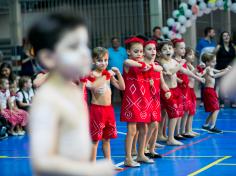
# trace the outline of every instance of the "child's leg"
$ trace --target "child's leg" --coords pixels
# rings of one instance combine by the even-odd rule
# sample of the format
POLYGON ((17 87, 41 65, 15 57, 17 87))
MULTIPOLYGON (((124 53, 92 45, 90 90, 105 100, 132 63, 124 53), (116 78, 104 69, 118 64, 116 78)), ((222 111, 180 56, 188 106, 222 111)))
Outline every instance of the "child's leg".
POLYGON ((99 142, 100 141, 93 141, 92 152, 91 157, 91 161, 94 162, 96 161, 97 151, 98 146, 99 142))
POLYGON ((193 115, 189 115, 188 119, 187 119, 186 134, 189 134, 195 136, 201 135, 199 133, 195 132, 192 130, 192 127, 193 123, 192 125, 193 121, 193 115))
POLYGON ((180 128, 181 122, 183 117, 182 117, 178 119, 176 123, 175 133, 177 137, 178 136, 180 135, 180 128))
POLYGON ((138 158, 146 158, 146 155, 145 157, 144 152, 146 140, 148 129, 147 124, 145 123, 139 123, 138 126, 139 131, 138 144, 138 158))
POLYGON ((206 127, 210 127, 209 126, 212 120, 212 113, 210 113, 207 118, 204 125, 202 126, 206 127))
POLYGON ((154 122, 153 125, 152 129, 153 128, 154 129, 150 139, 148 140, 150 140, 149 145, 149 152, 153 154, 157 153, 155 151, 155 146, 158 133, 158 122, 154 122))
POLYGON ((166 124, 167 114, 165 110, 162 110, 161 114, 162 112, 162 120, 159 124, 158 133, 158 139, 156 139, 160 141, 164 141, 168 140, 165 138, 166 128, 166 124))
POLYGON ((132 145, 132 153, 131 151, 132 156, 137 156, 137 144, 139 133, 138 128, 134 137, 134 139, 132 145))
POLYGON ((216 122, 219 112, 219 110, 217 110, 213 112, 211 116, 210 125, 211 125, 210 128, 214 128, 216 124, 216 122))
POLYGON ((110 139, 103 139, 102 142, 103 140, 102 146, 104 157, 110 160, 111 160, 111 152, 110 143, 110 139))
POLYGON ((126 144, 125 148, 126 146, 125 151, 126 149, 126 161, 128 162, 132 162, 133 160, 131 152, 132 148, 132 144, 133 144, 134 137, 136 134, 136 123, 129 122, 127 123, 128 131, 126 137, 125 146, 126 144))
POLYGON ((185 134, 186 132, 186 126, 188 118, 188 112, 185 112, 185 113, 181 121, 181 134, 185 134))
POLYGON ((167 144, 170 145, 182 145, 184 144, 174 139, 174 134, 176 125, 178 118, 171 118, 173 119, 169 119, 168 130, 168 139, 167 144))
MULTIPOLYGON (((152 141, 150 141, 152 137, 153 134, 154 136, 154 133, 152 133, 156 130, 154 129, 158 129, 158 123, 156 122, 152 122, 148 124, 148 131, 146 141, 145 147, 147 150, 148 146, 150 150, 150 142, 152 141)), ((155 147, 155 144, 154 145, 155 147)))

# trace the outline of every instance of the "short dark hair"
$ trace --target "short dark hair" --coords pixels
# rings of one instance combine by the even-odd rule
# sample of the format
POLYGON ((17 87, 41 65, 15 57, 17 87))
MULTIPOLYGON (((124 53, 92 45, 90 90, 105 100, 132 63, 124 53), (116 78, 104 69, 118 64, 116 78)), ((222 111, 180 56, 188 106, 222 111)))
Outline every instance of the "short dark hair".
POLYGON ((24 84, 28 82, 30 79, 31 81, 30 77, 26 76, 22 76, 19 80, 19 88, 22 89, 24 88, 24 84))
POLYGON ((119 38, 115 36, 114 35, 111 39, 111 42, 114 42, 112 41, 116 39, 119 40, 119 38))
POLYGON ((210 27, 206 27, 204 30, 204 35, 207 36, 210 31, 214 29, 215 28, 210 27))
POLYGON ((44 17, 35 23, 30 29, 28 34, 28 38, 30 43, 33 47, 34 51, 34 54, 37 55, 40 50, 45 49, 53 50, 57 42, 58 42, 65 32, 72 30, 79 26, 87 26, 85 20, 80 17, 77 17, 68 13, 69 12, 64 12, 66 13, 56 13, 48 15, 44 17))
POLYGON ((161 30, 161 27, 159 26, 155 26, 153 29, 153 34, 157 29, 161 30))
POLYGON ((173 47, 173 43, 171 41, 167 40, 165 41, 161 41, 163 42, 158 43, 157 48, 158 52, 160 52, 164 45, 169 45, 173 47))

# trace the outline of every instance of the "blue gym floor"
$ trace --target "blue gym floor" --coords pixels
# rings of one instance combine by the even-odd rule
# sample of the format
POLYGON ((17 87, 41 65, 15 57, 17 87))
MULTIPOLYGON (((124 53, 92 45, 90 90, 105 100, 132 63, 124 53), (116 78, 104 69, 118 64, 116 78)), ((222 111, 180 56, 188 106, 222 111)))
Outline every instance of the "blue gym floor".
MULTIPOLYGON (((207 115, 203 110, 203 108, 199 108, 194 119, 194 129, 202 135, 193 139, 184 141, 185 145, 184 146, 174 147, 166 146, 162 149, 156 150, 165 157, 161 159, 157 159, 154 164, 144 164, 139 168, 127 168, 116 174, 119 176, 137 176, 147 175, 156 176, 170 176, 199 175, 216 176, 220 175, 225 176, 236 176, 236 109, 232 109, 228 108, 222 109, 219 115, 217 123, 217 128, 224 130, 224 134, 210 134, 200 129, 207 115)), ((28 147, 29 141, 28 135, 23 137, 10 137, 7 139, 0 141, 0 176, 25 176, 32 175, 32 170, 30 165, 29 146, 28 147)), ((122 167, 123 167, 124 155, 124 144, 126 129, 126 124, 119 121, 119 108, 116 107, 117 126, 119 135, 117 139, 111 141, 112 157, 114 162, 122 167)), ((101 147, 98 148, 98 159, 102 158, 102 154, 101 147)))

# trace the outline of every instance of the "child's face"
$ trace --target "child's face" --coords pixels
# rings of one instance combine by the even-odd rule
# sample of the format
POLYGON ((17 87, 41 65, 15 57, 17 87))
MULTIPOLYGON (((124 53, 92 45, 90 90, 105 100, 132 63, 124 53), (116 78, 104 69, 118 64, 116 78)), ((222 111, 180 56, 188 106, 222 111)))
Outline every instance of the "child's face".
POLYGON ((4 79, 2 83, 1 88, 5 90, 9 89, 9 81, 5 79, 4 79))
POLYGON ((32 88, 32 81, 30 79, 25 83, 25 87, 28 89, 32 88))
POLYGON ((15 83, 13 85, 12 83, 9 87, 10 92, 12 92, 16 93, 17 91, 17 87, 15 83))
POLYGON ((88 47, 88 32, 86 28, 81 26, 77 28, 76 29, 66 33, 58 43, 55 49, 57 61, 56 65, 56 69, 58 69, 61 73, 70 78, 75 79, 79 77, 82 77, 88 74, 90 70, 91 64, 91 60, 90 51, 88 47))
POLYGON ((216 64, 216 57, 214 57, 214 59, 208 62, 206 62, 206 65, 211 67, 214 68, 216 64))
POLYGON ((193 63, 195 60, 195 55, 193 51, 190 51, 186 56, 186 58, 185 59, 190 62, 193 63))
POLYGON ((166 44, 161 48, 161 56, 166 59, 171 59, 174 53, 174 50, 172 45, 166 44))
POLYGON ((5 68, 2 69, 1 74, 6 78, 8 78, 10 76, 11 70, 10 69, 5 67, 5 68))
POLYGON ((96 69, 101 70, 103 70, 107 68, 108 64, 108 53, 106 53, 103 57, 94 59, 94 62, 96 69))
POLYGON ((184 57, 182 56, 184 56, 186 51, 185 50, 185 43, 183 42, 179 42, 181 43, 177 43, 175 49, 175 51, 176 55, 184 57))
POLYGON ((141 60, 143 57, 143 45, 139 43, 136 43, 132 45, 130 49, 130 50, 127 51, 130 57, 133 59, 137 60, 141 60))
POLYGON ((156 45, 151 43, 151 44, 146 45, 144 49, 144 54, 146 58, 151 60, 155 60, 156 56, 156 52, 157 54, 156 49, 156 45))

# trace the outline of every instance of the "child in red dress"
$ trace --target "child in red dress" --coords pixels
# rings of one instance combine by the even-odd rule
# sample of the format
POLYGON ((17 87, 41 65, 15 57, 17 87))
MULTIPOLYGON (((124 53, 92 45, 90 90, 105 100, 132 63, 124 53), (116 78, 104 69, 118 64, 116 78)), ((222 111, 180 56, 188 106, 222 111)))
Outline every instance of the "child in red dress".
MULTIPOLYGON (((157 138, 158 132, 158 125, 160 121, 161 123, 161 115, 160 94, 160 89, 164 90, 166 92, 165 94, 166 98, 170 98, 171 94, 168 87, 165 82, 162 73, 162 71, 158 72, 152 68, 146 72, 144 72, 147 86, 147 91, 149 91, 149 104, 150 102, 149 109, 151 117, 150 122, 148 125, 148 132, 146 142, 146 148, 145 155, 151 158, 159 158, 162 156, 155 152, 155 146, 157 138)), ((144 43, 144 62, 152 66, 158 66, 160 67, 157 62, 154 62, 154 61, 156 57, 156 48, 157 44, 154 40, 149 40, 144 43)))
MULTIPOLYGON (((92 101, 90 107, 90 130, 93 143, 92 157, 92 161, 96 161, 97 149, 100 140, 104 141, 102 145, 103 147, 103 151, 105 158, 111 160, 110 139, 117 137, 117 132, 115 119, 115 115, 113 107, 111 104, 111 94, 110 83, 114 85, 117 89, 121 90, 125 90, 125 84, 120 72, 117 68, 113 67, 112 70, 107 71, 106 69, 108 65, 108 52, 106 48, 100 47, 96 47, 93 51, 93 62, 96 68, 92 72, 90 77, 94 77, 94 80, 90 82, 87 82, 87 87, 91 90, 92 96, 92 101), (116 75, 118 79, 114 77, 116 75)), ((115 167, 115 169, 121 169, 123 168, 115 167)))
POLYGON ((204 53, 202 57, 202 61, 206 64, 205 72, 204 76, 206 80, 205 87, 203 93, 203 99, 205 110, 206 112, 210 112, 210 113, 205 123, 202 127, 204 129, 210 131, 208 132, 217 133, 222 133, 222 130, 217 129, 216 126, 216 122, 218 114, 220 109, 218 99, 218 97, 214 88, 215 86, 215 79, 223 76, 228 73, 231 69, 231 66, 229 66, 225 69, 221 70, 218 70, 214 69, 214 68, 216 64, 216 57, 214 54, 208 53, 204 53))
POLYGON ((143 45, 144 41, 142 39, 135 37, 131 37, 125 41, 127 51, 129 58, 124 63, 124 74, 123 74, 126 87, 122 101, 121 112, 121 121, 127 122, 127 126, 128 130, 127 129, 126 144, 126 158, 124 164, 129 167, 138 167, 141 165, 137 162, 153 163, 155 162, 144 155, 145 144, 147 132, 147 125, 150 121, 151 116, 150 116, 148 108, 148 92, 146 91, 146 87, 144 83, 145 82, 143 72, 148 70, 152 67, 144 63, 143 60, 143 45), (135 146, 134 138, 137 131, 137 127, 139 132, 139 138, 138 142, 139 144, 138 155, 136 161, 134 161, 131 154, 133 142, 135 146))

